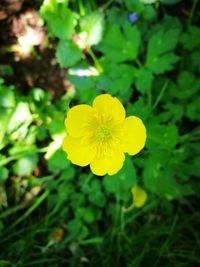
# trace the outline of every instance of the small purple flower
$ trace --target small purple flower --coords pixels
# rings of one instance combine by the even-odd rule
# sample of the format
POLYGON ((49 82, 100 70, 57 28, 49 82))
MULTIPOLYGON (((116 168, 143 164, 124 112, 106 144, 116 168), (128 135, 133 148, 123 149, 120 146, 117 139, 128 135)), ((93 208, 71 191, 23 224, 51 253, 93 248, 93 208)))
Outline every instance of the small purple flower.
POLYGON ((138 17, 136 13, 130 13, 129 12, 128 17, 129 22, 133 23, 137 22, 138 18, 138 17))

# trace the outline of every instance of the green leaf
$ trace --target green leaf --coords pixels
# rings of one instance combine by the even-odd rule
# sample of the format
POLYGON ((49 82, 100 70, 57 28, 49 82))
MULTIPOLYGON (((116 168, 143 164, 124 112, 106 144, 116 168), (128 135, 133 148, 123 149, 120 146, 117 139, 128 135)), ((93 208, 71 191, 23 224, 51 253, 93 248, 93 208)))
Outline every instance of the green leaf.
POLYGON ((178 87, 179 87, 175 95, 175 91, 174 93, 174 97, 181 99, 187 99, 192 96, 199 91, 200 85, 200 80, 196 78, 193 74, 186 71, 183 71, 178 78, 178 87))
POLYGON ((54 138, 54 136, 58 135, 62 135, 60 134, 65 133, 64 119, 64 115, 66 115, 62 113, 57 111, 57 112, 54 113, 54 117, 48 126, 51 137, 54 138), (55 118, 60 118, 60 120, 58 120, 55 118))
POLYGON ((80 193, 74 192, 72 196, 71 197, 70 202, 73 208, 74 206, 75 210, 76 208, 84 205, 85 203, 85 195, 82 193, 80 193))
POLYGON ((158 0, 161 2, 167 5, 171 5, 176 4, 182 1, 183 0, 158 0))
POLYGON ((60 41, 56 49, 56 54, 59 64, 64 68, 71 66, 72 66, 82 59, 82 53, 81 51, 75 44, 70 41, 64 40, 60 40, 60 41))
POLYGON ((126 7, 128 10, 128 11, 132 12, 134 9, 134 13, 135 12, 138 14, 144 11, 145 9, 145 5, 138 0, 136 1, 128 0, 123 1, 125 2, 126 7))
POLYGON ((8 87, 0 84, 0 108, 6 108, 10 109, 14 108, 15 104, 15 99, 14 92, 12 87, 8 87))
POLYGON ((5 137, 7 130, 8 124, 11 117, 14 109, 15 109, 15 98, 13 89, 14 88, 5 86, 2 84, 0 84, 0 149, 1 149, 6 145, 7 141, 5 137))
POLYGON ((128 105, 127 110, 127 115, 130 116, 137 116, 143 120, 145 121, 149 114, 149 110, 148 107, 144 101, 144 100, 141 96, 133 105, 132 103, 128 105))
POLYGON ((67 166, 67 163, 65 169, 66 167, 66 169, 62 171, 61 175, 59 176, 58 180, 70 181, 74 178, 75 174, 75 171, 74 166, 70 165, 67 166))
POLYGON ((17 157, 18 158, 32 154, 36 154, 38 150, 36 146, 31 144, 27 144, 23 142, 18 142, 20 141, 16 142, 8 151, 8 154, 11 156, 17 157))
MULTIPOLYGON (((136 0, 138 1, 128 0, 124 0, 125 4, 129 12, 133 12, 137 14, 138 15, 140 19, 139 19, 140 21, 142 17, 146 20, 153 20, 156 16, 156 12, 154 6, 152 5, 142 3, 142 1, 136 0)), ((122 24, 122 26, 124 22, 124 18, 122 24)), ((157 0, 153 0, 151 1, 155 1, 157 0)))
POLYGON ((82 102, 86 103, 91 104, 91 99, 94 99, 99 93, 97 89, 95 88, 86 88, 88 89, 77 90, 77 92, 82 102))
POLYGON ((29 107, 28 103, 24 102, 19 102, 16 107, 9 122, 7 130, 8 134, 10 134, 11 139, 13 140, 18 138, 19 136, 25 138, 25 137, 28 132, 28 127, 32 121, 32 116, 29 107))
POLYGON ((94 245, 92 244, 97 245, 104 243, 103 242, 103 238, 101 237, 92 237, 94 238, 87 239, 80 242, 80 244, 85 245, 92 245, 90 244, 94 245))
POLYGON ((142 3, 147 4, 152 4, 157 2, 159 0, 138 0, 142 3))
POLYGON ((36 125, 31 125, 30 127, 29 125, 29 130, 26 136, 25 140, 26 144, 34 144, 36 142, 36 138, 38 129, 36 125))
POLYGON ((59 150, 56 150, 54 154, 47 160, 48 169, 52 172, 57 172, 61 170, 63 170, 69 165, 69 161, 67 160, 65 152, 61 149, 57 149, 59 150))
POLYGON ((69 237, 68 238, 73 240, 77 238, 79 241, 80 243, 80 239, 86 238, 89 234, 89 231, 87 227, 83 225, 82 221, 80 219, 76 218, 77 219, 70 220, 67 225, 67 229, 69 234, 69 237))
POLYGON ((152 192, 157 193, 158 193, 157 186, 159 178, 160 179, 162 179, 161 175, 160 177, 161 171, 161 166, 162 166, 158 159, 154 158, 156 157, 152 157, 145 161, 145 162, 143 175, 145 187, 152 192))
POLYGON ((157 149, 157 147, 168 150, 169 151, 173 150, 176 145, 178 141, 178 130, 176 126, 172 124, 164 125, 155 124, 150 121, 146 126, 147 128, 147 141, 146 145, 149 149, 153 150, 157 149))
MULTIPOLYGON (((4 229, 4 225, 0 220, 0 234, 4 229)), ((6 264, 7 264, 7 263, 6 262, 6 264)))
POLYGON ((200 115, 199 117, 200 111, 200 104, 199 106, 200 101, 200 97, 199 96, 197 97, 191 102, 186 105, 186 115, 189 119, 193 121, 193 120, 200 121, 200 115))
POLYGON ((43 140, 46 138, 47 134, 47 130, 46 125, 42 124, 38 126, 37 129, 37 136, 38 140, 42 141, 43 140))
POLYGON ((137 27, 136 26, 132 26, 128 23, 123 24, 123 33, 121 30, 119 26, 119 25, 109 25, 105 34, 104 39, 100 46, 99 45, 99 50, 105 53, 105 57, 114 62, 123 62, 128 60, 132 60, 136 59, 137 55, 138 55, 141 38, 140 37, 140 33, 137 27))
POLYGON ((183 47, 187 50, 191 51, 196 48, 199 48, 200 42, 200 28, 196 26, 190 26, 187 33, 184 33, 181 38, 181 41, 183 45, 183 47))
POLYGON ((87 33, 86 40, 87 44, 91 45, 89 46, 96 45, 101 41, 103 33, 105 21, 104 23, 104 15, 103 13, 99 11, 95 11, 95 12, 88 14, 82 18, 81 17, 80 23, 81 31, 87 33))
POLYGON ((73 75, 69 75, 68 78, 70 82, 74 85, 76 89, 77 97, 81 99, 82 102, 86 103, 91 104, 91 99, 94 99, 99 93, 96 86, 96 81, 97 77, 95 76, 84 77, 80 76, 73 75))
POLYGON ((4 207, 8 207, 8 204, 6 191, 4 187, 5 186, 0 185, 0 208, 4 207))
POLYGON ((73 83, 78 90, 85 90, 89 88, 92 89, 94 89, 96 80, 96 77, 91 76, 89 77, 84 77, 72 75, 68 75, 70 76, 68 77, 71 83, 73 83))
POLYGON ((93 209, 81 207, 77 207, 76 212, 76 217, 82 219, 86 222, 88 223, 92 223, 95 219, 94 214, 92 210, 93 209))
POLYGON ((8 64, 4 64, 6 65, 0 66, 0 76, 6 77, 7 76, 12 76, 14 72, 13 69, 14 68, 10 65, 8 64))
POLYGON ((107 192, 108 191, 110 193, 114 193, 123 199, 127 199, 127 196, 129 192, 133 185, 135 185, 136 181, 136 173, 132 160, 128 155, 122 169, 116 174, 112 176, 110 176, 106 175, 103 180, 103 184, 107 192))
POLYGON ((155 10, 154 6, 150 5, 146 5, 144 10, 143 13, 143 18, 148 21, 153 20, 156 18, 156 8, 155 10))
POLYGON ((145 93, 149 90, 150 90, 152 85, 153 79, 153 75, 151 71, 147 69, 143 68, 139 69, 136 73, 136 86, 139 92, 144 93, 145 93))
POLYGON ((55 0, 54 1, 50 0, 52 1, 44 1, 43 5, 41 6, 40 13, 45 20, 46 20, 49 32, 51 35, 57 37, 61 39, 70 39, 74 31, 75 23, 74 15, 73 14, 71 10, 66 7, 65 3, 59 3, 59 2, 55 0))
POLYGON ((168 53, 158 58, 154 58, 153 63, 154 64, 147 66, 151 68, 153 72, 157 74, 161 74, 165 72, 173 69, 173 65, 179 60, 179 57, 172 53, 168 53))
MULTIPOLYGON (((200 80, 191 73, 187 71, 183 71, 178 77, 177 84, 173 83, 170 84, 169 89, 169 93, 172 98, 177 102, 178 99, 179 103, 181 101, 181 107, 179 107, 180 105, 176 104, 174 108, 172 108, 168 111, 168 116, 172 115, 176 115, 175 113, 180 116, 181 114, 186 116, 192 120, 199 120, 199 118, 198 114, 200 109, 199 106, 199 95, 198 95, 200 84, 200 80)), ((170 106, 172 107, 174 105, 171 103, 169 103, 164 106, 170 106)))
POLYGON ((124 22, 127 21, 127 11, 121 8, 119 8, 115 6, 114 5, 110 11, 105 15, 107 15, 106 17, 108 24, 113 24, 113 25, 115 24, 124 25, 124 22))
POLYGON ((97 77, 97 86, 103 89, 107 92, 113 95, 117 95, 121 100, 127 101, 127 95, 129 98, 129 96, 131 92, 131 86, 132 82, 133 82, 135 69, 131 66, 127 64, 115 64, 111 63, 106 60, 103 62, 104 72, 101 76, 97 77))
POLYGON ((90 185, 88 186, 87 190, 89 201, 93 204, 99 207, 101 207, 105 206, 106 200, 105 196, 101 189, 101 183, 97 180, 92 180, 90 185))
POLYGON ((177 198, 181 197, 182 194, 180 185, 173 179, 173 169, 169 166, 171 165, 163 166, 157 161, 152 160, 154 159, 150 159, 145 163, 144 176, 144 183, 147 189, 154 193, 163 195, 164 196, 170 199, 173 198, 177 198))
POLYGON ((180 121, 184 114, 184 106, 180 104, 175 104, 171 102, 167 102, 167 103, 163 105, 165 111, 163 112, 159 115, 159 119, 163 122, 170 121, 173 123, 180 121))
POLYGON ((33 99, 36 103, 38 107, 39 106, 41 107, 47 104, 50 99, 50 97, 49 93, 44 91, 43 89, 39 88, 34 88, 30 91, 30 96, 32 101, 33 99))
POLYGON ((101 208, 105 206, 106 200, 105 195, 100 191, 96 191, 98 192, 94 192, 90 194, 89 195, 89 200, 92 204, 96 205, 96 206, 101 208))
POLYGON ((152 192, 164 196, 170 200, 175 198, 179 198, 185 195, 189 195, 193 194, 193 190, 192 190, 190 185, 187 185, 178 183, 177 178, 181 172, 180 167, 175 169, 176 161, 176 155, 171 155, 165 151, 158 151, 158 155, 152 154, 145 162, 143 175, 145 187, 152 192))
POLYGON ((82 174, 80 177, 81 182, 80 183, 81 190, 84 194, 95 193, 95 191, 99 191, 100 189, 100 184, 99 182, 94 180, 95 181, 91 182, 90 183, 91 175, 82 174))
POLYGON ((2 166, 0 166, 0 182, 4 182, 8 177, 9 172, 8 169, 2 166))
POLYGON ((66 201, 71 199, 72 198, 72 194, 74 194, 74 188, 72 184, 66 180, 64 182, 64 180, 58 184, 55 188, 54 191, 56 188, 57 192, 57 204, 58 202, 60 206, 61 205, 64 203, 66 203, 66 201))
POLYGON ((146 67, 151 69, 154 73, 159 74, 163 73, 172 69, 173 68, 173 64, 177 62, 179 58, 180 57, 176 56, 173 52, 170 51, 174 50, 179 39, 180 31, 180 29, 173 29, 165 31, 161 30, 156 33, 151 37, 149 42, 148 45, 147 57, 146 62, 146 67))
POLYGON ((190 54, 191 60, 191 65, 195 67, 193 68, 198 71, 200 74, 200 52, 197 48, 197 50, 192 52, 192 54, 190 54))

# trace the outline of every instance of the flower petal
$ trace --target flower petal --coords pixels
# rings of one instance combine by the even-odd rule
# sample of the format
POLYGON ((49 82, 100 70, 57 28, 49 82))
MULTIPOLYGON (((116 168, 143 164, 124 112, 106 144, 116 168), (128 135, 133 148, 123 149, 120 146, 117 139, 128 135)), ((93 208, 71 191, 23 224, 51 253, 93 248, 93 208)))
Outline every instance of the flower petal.
POLYGON ((123 145, 124 152, 126 152, 130 155, 134 155, 138 153, 144 147, 146 139, 146 129, 142 121, 142 120, 135 116, 130 116, 126 118, 123 124, 122 129, 123 139, 122 137, 123 142, 122 147, 123 145))
POLYGON ((115 97, 113 97, 109 94, 103 94, 96 97, 93 102, 93 106, 96 111, 104 118, 111 120, 114 120, 115 123, 121 123, 125 118, 125 110, 123 106, 119 100, 115 97))
POLYGON ((90 165, 91 170, 94 174, 102 176, 108 173, 109 175, 113 175, 115 174, 122 168, 125 158, 124 154, 122 150, 116 146, 113 145, 109 146, 105 144, 102 144, 102 146, 99 150, 95 157, 90 164, 90 165))
POLYGON ((75 137, 79 137, 83 136, 89 132, 89 125, 94 116, 94 109, 88 105, 82 104, 83 105, 78 105, 73 107, 68 111, 66 121, 65 119, 65 124, 67 131, 69 135, 75 137))
POLYGON ((134 185, 136 186, 132 187, 131 191, 132 193, 134 206, 138 208, 143 206, 145 203, 147 199, 147 195, 146 191, 145 191, 140 187, 138 185, 134 185))
POLYGON ((64 151, 67 153, 68 157, 69 160, 74 164, 81 166, 85 166, 89 164, 93 159, 96 153, 96 146, 87 142, 86 142, 84 138, 74 138, 68 135, 64 138, 62 146, 64 151))

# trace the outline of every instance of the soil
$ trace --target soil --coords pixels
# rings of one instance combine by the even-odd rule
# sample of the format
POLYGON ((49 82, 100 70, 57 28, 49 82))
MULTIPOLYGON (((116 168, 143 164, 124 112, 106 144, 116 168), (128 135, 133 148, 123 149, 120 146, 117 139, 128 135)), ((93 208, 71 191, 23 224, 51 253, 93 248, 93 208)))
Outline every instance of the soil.
POLYGON ((39 87, 49 91, 56 99, 58 97, 67 91, 70 85, 66 77, 66 71, 60 69, 55 58, 55 48, 54 50, 55 43, 51 43, 52 41, 47 38, 46 29, 40 22, 39 12, 38 10, 40 5, 39 1, 13 0, 3 0, 0 5, 0 66, 1 68, 6 65, 12 66, 12 71, 10 75, 6 75, 3 77, 6 84, 10 85, 13 84, 24 94, 28 93, 29 89, 35 87, 39 87), (32 46, 32 50, 27 49, 30 42, 32 46))

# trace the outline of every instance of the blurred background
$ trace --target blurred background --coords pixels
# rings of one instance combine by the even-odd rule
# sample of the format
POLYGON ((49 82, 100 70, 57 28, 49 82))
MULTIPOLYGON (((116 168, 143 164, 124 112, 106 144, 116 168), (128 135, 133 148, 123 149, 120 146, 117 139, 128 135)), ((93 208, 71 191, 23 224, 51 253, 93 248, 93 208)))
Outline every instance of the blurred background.
POLYGON ((199 231, 200 213, 199 207, 200 179, 200 79, 200 5, 198 0, 110 0, 106 1, 88 0, 1 0, 0 5, 0 267, 47 266, 102 267, 119 266, 136 267, 183 267, 200 266, 200 235, 199 231), (120 99, 126 110, 127 115, 135 115, 142 119, 147 129, 147 140, 145 148, 135 157, 127 157, 124 166, 116 175, 100 177, 93 175, 88 167, 79 167, 71 164, 66 155, 61 149, 62 141, 66 133, 64 121, 68 109, 77 104, 91 104, 96 95, 108 93, 120 99))

